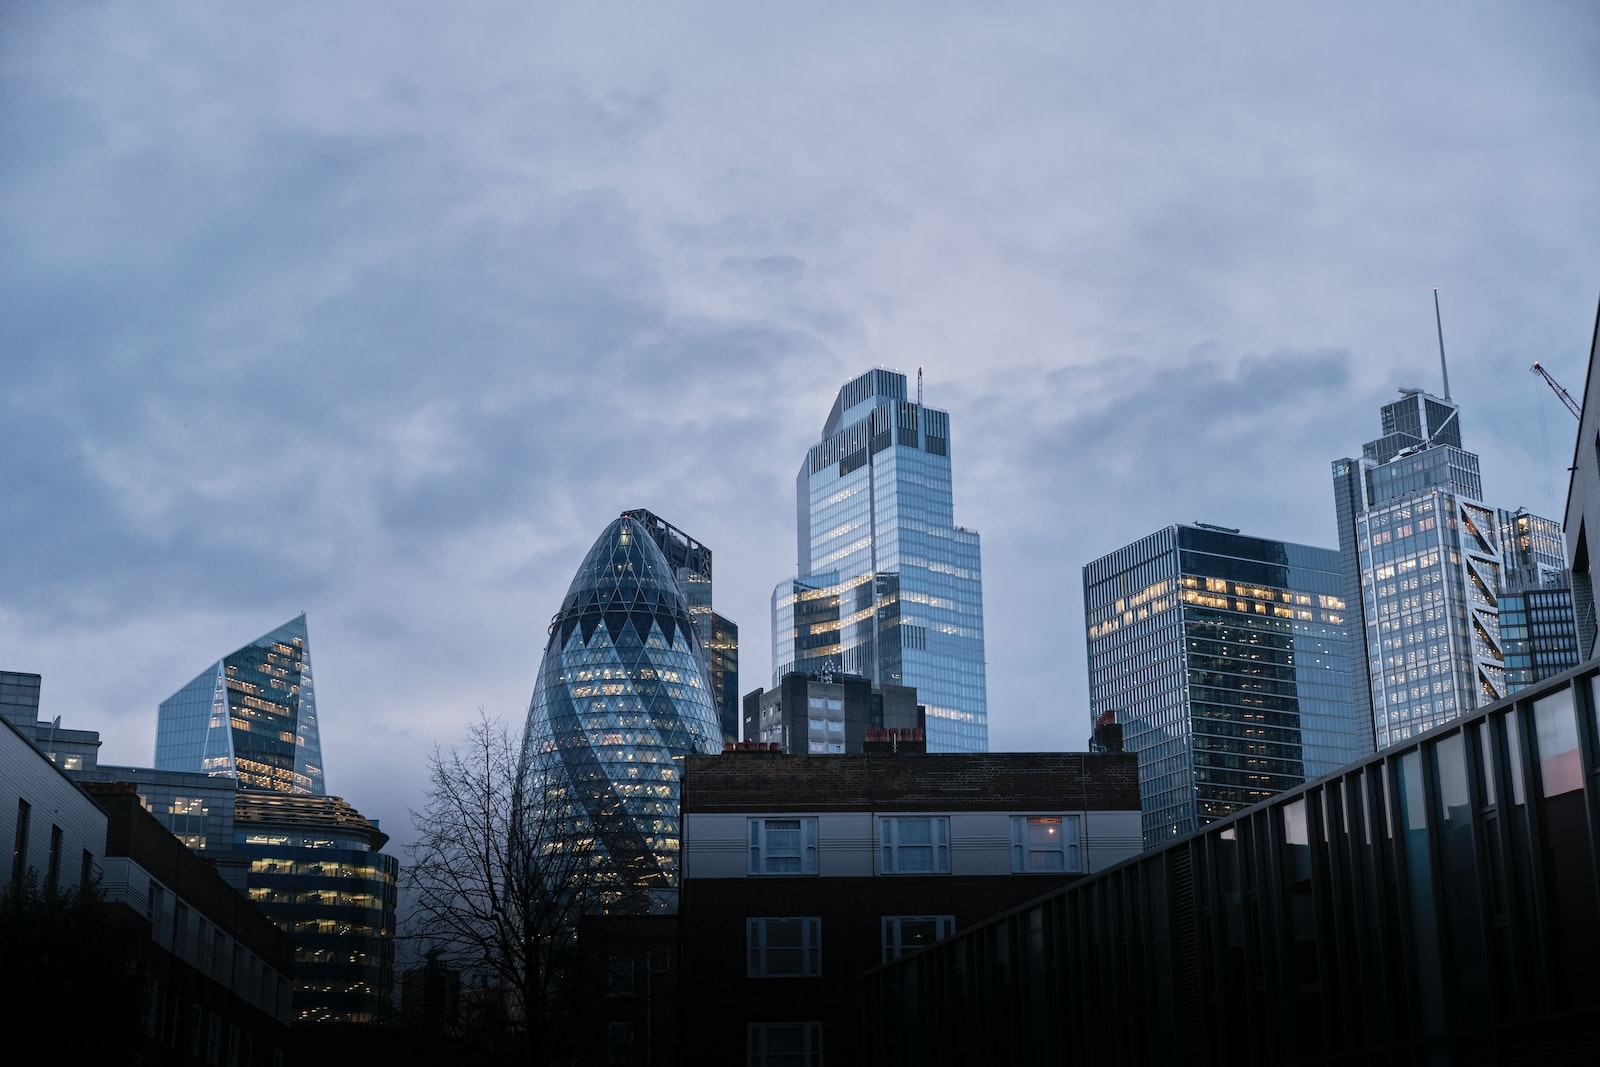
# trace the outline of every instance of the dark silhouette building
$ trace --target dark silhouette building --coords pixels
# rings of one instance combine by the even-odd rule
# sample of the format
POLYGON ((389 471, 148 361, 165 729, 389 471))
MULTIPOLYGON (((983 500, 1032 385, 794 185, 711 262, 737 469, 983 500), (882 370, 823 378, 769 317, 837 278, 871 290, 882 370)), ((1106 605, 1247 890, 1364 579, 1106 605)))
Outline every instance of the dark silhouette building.
POLYGON ((743 699, 743 740, 773 745, 790 754, 833 754, 861 752, 869 730, 920 730, 925 728, 925 710, 918 705, 916 689, 892 684, 876 687, 865 676, 825 672, 789 672, 774 690, 755 689, 743 699))
POLYGON ((1137 769, 1134 755, 1030 753, 799 755, 743 750, 687 760, 683 794, 684 872, 680 915, 684 990, 715 992, 716 1012, 684 1020, 684 1049, 698 1062, 871 1064, 861 1052, 858 976, 873 966, 957 933, 998 912, 1137 854, 1141 844, 1137 769))
POLYGON ((693 1063, 700 1016, 680 1016, 679 918, 669 915, 590 914, 580 919, 577 1012, 573 1021, 572 1044, 576 1062, 587 1064, 678 1064, 680 1041, 688 1054, 680 1062, 693 1063))
POLYGON ((1600 733, 1600 661, 1593 661, 1105 871, 1101 871, 868 975, 863 988, 866 1059, 886 1066, 1001 1063, 1471 1064, 1589 1062, 1600 1025, 1600 733))
POLYGON ((146 1010, 147 1062, 196 1063, 274 1063, 288 1044, 296 943, 145 809, 133 785, 126 783, 85 783, 83 787, 107 814, 104 884, 109 897, 143 917, 151 933, 145 973, 148 1002, 146 1010))
POLYGON ((1600 569, 1596 568, 1590 542, 1600 537, 1600 401, 1591 405, 1590 400, 1600 396, 1600 311, 1597 311, 1585 379, 1582 409, 1571 469, 1568 495, 1563 524, 1567 560, 1570 564, 1580 659, 1587 659, 1596 654, 1597 628, 1596 606, 1600 599, 1600 569))

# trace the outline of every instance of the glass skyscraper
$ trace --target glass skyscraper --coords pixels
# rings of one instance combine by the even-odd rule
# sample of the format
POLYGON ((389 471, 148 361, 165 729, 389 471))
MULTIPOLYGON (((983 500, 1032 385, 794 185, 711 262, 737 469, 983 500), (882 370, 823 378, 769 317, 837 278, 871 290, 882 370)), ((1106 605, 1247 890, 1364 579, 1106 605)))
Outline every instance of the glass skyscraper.
POLYGON ((1092 723, 1109 713, 1122 728, 1124 750, 1138 753, 1144 838, 1147 847, 1175 837, 1344 765, 1371 749, 1364 721, 1357 718, 1350 697, 1350 652, 1337 551, 1241 535, 1235 530, 1199 524, 1166 528, 1088 564, 1083 570, 1092 723))
POLYGON ((236 778, 243 788, 321 795, 325 793, 321 752, 305 614, 300 615, 212 664, 159 706, 154 767, 159 770, 188 771, 236 778))
POLYGON ((816 673, 829 669, 870 678, 874 684, 914 687, 925 710, 929 751, 987 751, 988 740, 979 534, 954 524, 949 414, 907 399, 905 375, 877 368, 845 384, 837 395, 818 442, 810 448, 796 478, 798 577, 780 583, 773 593, 773 689, 790 672, 816 673))
POLYGON ((740 716, 738 672, 738 626, 713 609, 713 550, 646 509, 631 509, 622 515, 637 520, 651 536, 671 567, 696 628, 711 687, 713 704, 717 708, 724 742, 737 742, 740 716))
POLYGON ((1536 575, 1563 567, 1552 521, 1485 506, 1477 455, 1463 449, 1458 406, 1419 389, 1403 389, 1400 399, 1381 408, 1382 436, 1364 445, 1362 457, 1336 460, 1332 466, 1345 598, 1350 604, 1351 641, 1358 652, 1353 658, 1353 692, 1358 711, 1370 720, 1376 747, 1383 749, 1503 697, 1508 691, 1506 652, 1500 628, 1501 601, 1508 587, 1508 569, 1536 575))
POLYGON ((521 795, 540 851, 586 849, 591 872, 586 889, 612 911, 657 911, 675 908, 680 843, 679 794, 682 756, 721 752, 722 734, 696 626, 670 565, 648 530, 636 519, 624 515, 606 528, 584 559, 551 626, 528 716, 521 795))
POLYGON ((212 854, 220 871, 296 941, 293 1008, 297 1024, 369 1022, 384 1016, 391 996, 398 862, 381 851, 388 837, 342 798, 326 795, 306 621, 304 613, 212 664, 158 707, 155 771, 188 773, 234 780, 238 790, 209 789, 178 774, 110 768, 94 777, 137 782, 141 802, 192 848, 212 854))
POLYGON ((376 1022, 388 1016, 391 1001, 399 865, 395 858, 380 851, 389 838, 341 798, 241 790, 237 795, 234 817, 236 853, 248 863, 247 895, 267 917, 296 940, 293 1007, 295 1024, 376 1022))
POLYGON ((1525 510, 1498 513, 1504 557, 1504 590, 1499 600, 1500 633, 1505 657, 1507 694, 1512 694, 1577 665, 1580 660, 1571 574, 1566 565, 1560 525, 1553 520, 1532 515, 1525 510))

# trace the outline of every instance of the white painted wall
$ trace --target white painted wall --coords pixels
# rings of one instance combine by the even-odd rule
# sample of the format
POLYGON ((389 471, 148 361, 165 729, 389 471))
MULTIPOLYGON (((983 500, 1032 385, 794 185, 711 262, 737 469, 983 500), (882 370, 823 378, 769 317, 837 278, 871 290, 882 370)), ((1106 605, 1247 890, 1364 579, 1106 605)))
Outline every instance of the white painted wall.
POLYGON ((928 811, 924 812, 791 812, 689 813, 683 823, 684 878, 805 877, 789 875, 748 875, 748 821, 749 817, 810 818, 818 819, 818 877, 867 877, 882 873, 877 837, 878 816, 943 816, 949 819, 952 876, 1012 875, 1011 818, 1017 816, 1060 815, 1081 817, 1080 851, 1086 873, 1097 872, 1142 852, 1140 812, 1018 810, 1003 812, 928 811))
POLYGON ((91 852, 94 870, 98 872, 104 860, 107 820, 104 812, 9 724, 0 721, 0 866, 0 884, 7 884, 11 876, 20 799, 31 805, 25 865, 37 871, 37 884, 42 886, 48 869, 53 826, 59 826, 63 832, 58 882, 61 889, 73 889, 79 884, 83 850, 91 852))

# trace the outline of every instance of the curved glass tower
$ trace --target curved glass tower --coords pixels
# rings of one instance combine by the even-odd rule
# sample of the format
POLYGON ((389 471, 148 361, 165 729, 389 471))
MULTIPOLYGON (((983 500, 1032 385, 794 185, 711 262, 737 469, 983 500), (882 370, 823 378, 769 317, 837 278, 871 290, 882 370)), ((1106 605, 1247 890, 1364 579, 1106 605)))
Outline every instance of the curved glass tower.
POLYGON ((530 707, 524 749, 523 801, 532 838, 543 854, 583 852, 591 877, 588 887, 606 907, 627 912, 670 909, 678 876, 680 757, 721 751, 722 737, 696 629, 671 567, 647 531, 634 518, 621 517, 606 528, 583 561, 553 621, 530 707))

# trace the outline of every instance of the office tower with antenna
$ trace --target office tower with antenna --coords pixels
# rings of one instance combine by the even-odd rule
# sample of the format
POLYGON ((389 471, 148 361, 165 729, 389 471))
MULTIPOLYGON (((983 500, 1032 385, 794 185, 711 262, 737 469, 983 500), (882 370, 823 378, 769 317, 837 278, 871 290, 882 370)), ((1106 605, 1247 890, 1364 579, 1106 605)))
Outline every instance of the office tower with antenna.
MULTIPOLYGON (((1373 743, 1381 750, 1508 694, 1506 654, 1500 627, 1500 602, 1507 585, 1508 552, 1516 555, 1507 520, 1515 514, 1485 504, 1478 455, 1464 448, 1459 406, 1451 399, 1437 295, 1435 291, 1443 396, 1409 386, 1381 410, 1381 436, 1364 444, 1361 456, 1338 459, 1332 466, 1342 572, 1352 651, 1352 694, 1358 711, 1371 719, 1373 743)), ((1549 521, 1529 516, 1541 528, 1549 521)))

